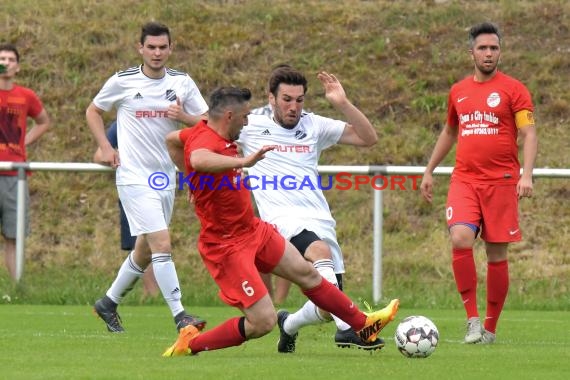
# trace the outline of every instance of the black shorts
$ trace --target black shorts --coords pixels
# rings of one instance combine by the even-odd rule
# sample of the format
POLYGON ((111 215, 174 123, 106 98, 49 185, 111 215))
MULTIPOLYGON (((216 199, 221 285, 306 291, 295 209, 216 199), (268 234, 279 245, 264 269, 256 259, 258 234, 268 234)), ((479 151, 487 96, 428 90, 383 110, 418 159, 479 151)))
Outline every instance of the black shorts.
POLYGON ((120 212, 120 225, 121 245, 121 249, 127 251, 134 250, 137 237, 135 236, 131 236, 130 229, 127 218, 122 205, 121 201, 119 199, 118 204, 120 212))
MULTIPOLYGON (((297 249, 301 254, 304 257, 306 250, 311 243, 322 240, 313 232, 305 229, 296 235, 291 238, 290 241, 297 249)), ((343 279, 342 273, 337 273, 336 276, 338 284, 339 289, 343 291, 343 284, 342 277, 343 279)))
POLYGON ((310 244, 314 243, 313 242, 322 240, 314 232, 304 229, 298 234, 292 237, 290 241, 304 257, 306 250, 310 244))

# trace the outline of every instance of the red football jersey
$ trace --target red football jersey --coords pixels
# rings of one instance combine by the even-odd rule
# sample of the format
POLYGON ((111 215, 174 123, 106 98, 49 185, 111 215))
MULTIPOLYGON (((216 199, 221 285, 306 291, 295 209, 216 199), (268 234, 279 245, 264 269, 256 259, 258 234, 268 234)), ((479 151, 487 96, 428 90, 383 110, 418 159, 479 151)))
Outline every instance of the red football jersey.
POLYGON ((227 242, 241 239, 254 228, 254 213, 249 189, 243 183, 243 169, 232 169, 224 172, 214 173, 196 172, 189 162, 190 153, 198 149, 205 149, 222 155, 235 157, 239 156, 236 144, 232 141, 224 139, 208 126, 204 120, 191 128, 183 129, 179 136, 184 145, 184 152, 186 171, 185 181, 180 184, 189 188, 191 198, 195 206, 195 211, 201 223, 200 242, 227 242))
MULTIPOLYGON (((14 85, 10 91, 0 90, 0 161, 7 161, 22 162, 26 161, 25 137, 27 130, 27 117, 36 118, 42 110, 43 106, 39 98, 32 90, 25 87, 14 85)), ((18 172, 4 172, 3 175, 16 175, 18 172)))
POLYGON ((515 115, 518 111, 525 110, 533 112, 533 106, 530 94, 526 87, 519 81, 498 71, 491 80, 484 82, 476 82, 472 75, 453 85, 449 93, 447 122, 450 127, 458 128, 458 135, 455 166, 452 177, 468 182, 479 183, 512 184, 518 181, 520 174, 520 167, 517 142, 518 131, 515 122, 515 115))

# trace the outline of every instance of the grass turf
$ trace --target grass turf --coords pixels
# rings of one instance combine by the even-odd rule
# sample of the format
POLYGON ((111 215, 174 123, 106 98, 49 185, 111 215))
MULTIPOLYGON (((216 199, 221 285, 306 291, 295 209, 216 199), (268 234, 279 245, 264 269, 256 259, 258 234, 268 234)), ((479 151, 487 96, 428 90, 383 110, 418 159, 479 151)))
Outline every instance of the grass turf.
MULTIPOLYGON (((277 329, 263 338, 247 342, 241 346, 182 358, 161 358, 161 353, 177 338, 174 325, 165 306, 123 306, 120 310, 127 332, 123 334, 110 334, 92 313, 90 306, 4 305, 0 307, 0 378, 13 379, 61 379, 162 379, 187 377, 194 379, 358 379, 378 378, 389 379, 479 379, 483 378, 512 379, 565 379, 570 369, 570 337, 566 334, 569 312, 505 310, 500 322, 497 343, 491 346, 463 345, 464 323, 463 310, 400 309, 397 320, 413 314, 427 315, 439 328, 441 340, 434 354, 426 359, 406 359, 398 352, 392 338, 397 322, 388 325, 382 334, 386 340, 386 348, 372 353, 354 349, 339 349, 333 343, 334 324, 311 326, 300 331, 296 354, 280 354, 276 353, 277 329)), ((227 318, 236 315, 236 311, 228 307, 200 307, 190 311, 208 319, 210 328, 227 318)))

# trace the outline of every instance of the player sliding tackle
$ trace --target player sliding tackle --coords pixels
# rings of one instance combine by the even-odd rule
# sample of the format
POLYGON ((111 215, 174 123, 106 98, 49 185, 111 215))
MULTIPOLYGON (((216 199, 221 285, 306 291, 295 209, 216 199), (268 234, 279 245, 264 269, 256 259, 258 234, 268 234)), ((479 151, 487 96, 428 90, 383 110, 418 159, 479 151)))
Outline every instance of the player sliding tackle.
MULTIPOLYGON (((237 346, 249 339, 258 338, 267 334, 275 327, 277 320, 276 311, 260 274, 270 272, 287 279, 298 285, 306 296, 319 307, 332 313, 348 323, 364 341, 374 341, 381 330, 395 317, 400 300, 394 299, 382 310, 364 313, 341 291, 322 277, 313 266, 302 257, 294 246, 283 238, 273 226, 254 216, 250 195, 246 187, 237 185, 233 188, 213 186, 214 188, 194 186, 190 191, 201 226, 198 247, 203 262, 220 289, 220 298, 229 305, 239 308, 244 316, 232 318, 208 331, 201 333, 193 325, 181 329, 177 341, 162 355, 167 357, 194 354, 202 351, 237 346)), ((203 174, 213 175, 215 184, 230 177, 237 182, 242 176, 242 168, 252 166, 265 157, 265 153, 275 148, 267 146, 243 158, 239 155, 235 142, 247 120, 251 95, 250 90, 224 86, 214 91, 210 98, 209 121, 202 121, 193 127, 170 133, 167 137, 167 144, 171 157, 178 167, 186 169, 186 174, 197 173, 190 178, 197 180, 203 174)))

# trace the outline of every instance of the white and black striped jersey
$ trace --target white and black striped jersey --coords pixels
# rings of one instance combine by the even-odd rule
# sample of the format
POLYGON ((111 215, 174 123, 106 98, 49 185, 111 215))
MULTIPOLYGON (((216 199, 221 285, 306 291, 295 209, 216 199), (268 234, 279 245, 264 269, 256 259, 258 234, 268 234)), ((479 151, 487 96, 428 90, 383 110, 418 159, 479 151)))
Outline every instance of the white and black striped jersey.
POLYGON ((117 168, 116 179, 117 185, 148 185, 149 176, 156 172, 165 173, 170 180, 169 190, 176 186, 175 166, 170 159, 165 143, 165 135, 178 128, 178 122, 167 118, 167 110, 169 105, 179 100, 186 113, 199 116, 208 110, 208 106, 195 83, 188 74, 174 69, 165 68, 165 75, 159 79, 153 79, 145 76, 140 65, 117 73, 110 77, 93 100, 95 106, 105 111, 110 111, 114 106, 117 111, 117 129, 118 147, 121 165, 117 168))

